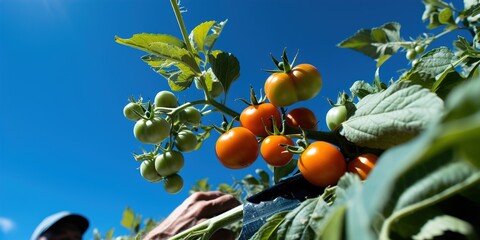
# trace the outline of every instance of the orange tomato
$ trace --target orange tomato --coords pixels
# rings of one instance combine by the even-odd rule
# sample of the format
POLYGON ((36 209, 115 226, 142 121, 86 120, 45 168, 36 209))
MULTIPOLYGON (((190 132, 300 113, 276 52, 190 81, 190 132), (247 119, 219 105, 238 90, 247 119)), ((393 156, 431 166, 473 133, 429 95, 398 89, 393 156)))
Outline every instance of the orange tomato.
POLYGON ((256 159, 259 153, 258 141, 255 135, 251 131, 246 128, 242 127, 235 127, 222 134, 217 140, 215 147, 215 151, 218 159, 225 167, 233 169, 239 169, 247 167, 251 165, 256 159))
POLYGON ((336 184, 340 178, 346 171, 346 162, 344 157, 340 150, 335 146, 329 143, 322 141, 318 141, 310 144, 300 156, 298 163, 298 168, 307 181, 317 186, 324 187, 336 184))
POLYGON ((349 162, 347 167, 347 171, 350 172, 357 174, 362 180, 366 179, 370 172, 374 167, 378 159, 378 156, 374 154, 370 153, 366 153, 358 156, 353 159, 349 162))

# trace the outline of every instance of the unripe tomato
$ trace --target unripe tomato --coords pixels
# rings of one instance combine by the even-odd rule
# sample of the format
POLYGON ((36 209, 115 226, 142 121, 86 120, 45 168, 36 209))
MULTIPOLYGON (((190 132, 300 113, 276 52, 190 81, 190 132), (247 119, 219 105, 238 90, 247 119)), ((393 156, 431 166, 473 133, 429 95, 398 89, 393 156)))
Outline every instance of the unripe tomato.
POLYGON ((275 121, 277 129, 281 128, 281 115, 278 109, 273 104, 269 103, 262 103, 262 104, 247 106, 242 112, 240 116, 240 125, 248 129, 257 136, 267 136, 268 134, 265 128, 270 129, 268 130, 273 131, 272 116, 275 121))
POLYGON ((365 180, 370 172, 374 167, 378 159, 378 156, 374 154, 370 153, 366 153, 358 156, 353 159, 348 163, 347 170, 349 172, 355 173, 363 180, 365 180))
POLYGON ((342 105, 333 107, 327 112, 326 117, 326 123, 328 128, 333 131, 336 128, 342 124, 347 118, 347 110, 345 106, 342 105))
POLYGON ((294 145, 293 140, 287 136, 279 135, 270 135, 264 139, 261 145, 260 152, 264 160, 269 164, 273 166, 278 167, 286 165, 293 158, 293 154, 287 151, 286 148, 281 146, 281 144, 290 145, 294 145))
POLYGON ((298 168, 307 181, 317 186, 324 187, 336 184, 340 178, 346 171, 346 162, 342 154, 338 148, 328 142, 318 141, 310 144, 300 156, 298 163, 298 168))
POLYGON ((182 152, 188 152, 193 151, 196 147, 198 142, 195 134, 190 130, 181 130, 175 137, 174 142, 176 147, 182 152))
POLYGON ((300 64, 292 68, 291 72, 283 73, 274 73, 269 76, 266 81, 264 87, 266 95, 270 102, 276 106, 282 107, 291 105, 297 102, 310 99, 316 96, 322 88, 322 78, 318 70, 313 66, 309 64, 300 64))
POLYGON ((170 150, 172 151, 165 152, 162 154, 157 155, 155 159, 155 168, 157 173, 164 177, 169 176, 178 172, 183 168, 184 164, 184 158, 182 153, 174 150, 170 150))
POLYGON ((144 179, 151 182, 157 182, 161 180, 162 180, 162 176, 158 174, 156 170, 155 169, 155 161, 151 160, 143 160, 140 166, 140 172, 144 179))
POLYGON ((239 169, 247 167, 251 165, 256 159, 259 153, 259 149, 257 139, 255 135, 251 131, 246 128, 242 127, 235 127, 222 134, 217 140, 215 147, 216 156, 223 165, 228 168, 235 169, 239 169))
POLYGON ((156 107, 162 107, 173 108, 177 107, 177 99, 173 92, 167 91, 161 91, 157 93, 155 97, 154 103, 156 107))
POLYGON ((417 52, 413 49, 408 49, 406 53, 406 58, 411 61, 415 60, 416 56, 417 56, 417 52))
POLYGON ((417 45, 416 47, 415 45, 415 49, 414 47, 416 53, 418 54, 422 54, 425 50, 425 45, 417 45))
POLYGON ((136 122, 134 128, 134 136, 141 142, 147 144, 159 144, 170 135, 170 124, 165 120, 161 118, 155 118, 151 119, 141 119, 136 122))
POLYGON ((189 124, 197 125, 201 123, 201 113, 197 108, 193 107, 188 107, 184 109, 184 111, 186 115, 186 122, 191 123, 189 124))
POLYGON ((303 108, 297 108, 293 109, 288 113, 286 117, 286 121, 287 125, 293 127, 297 128, 299 127, 303 129, 314 130, 316 130, 318 125, 317 120, 314 114, 310 109, 301 107, 303 108))
POLYGON ((178 174, 174 174, 164 178, 164 189, 169 193, 173 194, 177 193, 183 188, 184 184, 183 178, 179 175, 178 174))
POLYGON ((142 106, 140 104, 131 102, 124 107, 123 111, 124 115, 128 120, 135 121, 139 120, 144 114, 144 110, 142 106))

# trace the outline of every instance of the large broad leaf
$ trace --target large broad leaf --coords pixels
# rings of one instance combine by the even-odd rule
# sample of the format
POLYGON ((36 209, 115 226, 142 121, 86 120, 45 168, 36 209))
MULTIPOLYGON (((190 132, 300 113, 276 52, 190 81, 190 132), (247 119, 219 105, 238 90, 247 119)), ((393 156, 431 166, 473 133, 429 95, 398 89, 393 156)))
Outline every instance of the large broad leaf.
POLYGON ((252 239, 271 240, 275 240, 280 238, 277 235, 277 230, 281 223, 282 224, 285 220, 285 218, 289 211, 285 211, 276 214, 271 217, 267 219, 267 223, 262 226, 251 238, 252 239))
POLYGON ((219 51, 213 51, 209 56, 209 61, 213 72, 217 79, 222 83, 224 90, 225 94, 227 93, 231 85, 235 80, 239 78, 240 74, 240 65, 238 60, 233 54, 225 52, 219 51))
MULTIPOLYGON (((445 47, 434 49, 422 56, 414 66, 403 78, 411 81, 417 84, 419 84, 427 88, 432 88, 433 84, 446 72, 450 72, 454 71, 452 64, 456 58, 454 53, 449 49, 445 47)), ((459 78, 459 83, 461 80, 459 78)))
POLYGON ((201 70, 199 68, 195 59, 189 51, 183 48, 180 48, 176 46, 161 42, 155 42, 151 43, 148 50, 152 53, 161 57, 167 59, 183 64, 191 69, 195 73, 201 74, 201 70))
POLYGON ((362 29, 355 33, 353 36, 346 39, 337 45, 338 46, 344 48, 349 48, 360 52, 378 61, 378 67, 387 59, 392 55, 396 53, 402 45, 401 44, 402 40, 400 36, 400 23, 391 22, 377 28, 367 29, 362 29))
POLYGON ((355 114, 341 125, 343 126, 340 132, 346 139, 358 145, 372 148, 385 149, 392 147, 405 142, 418 135, 421 130, 440 116, 443 109, 443 101, 428 90, 418 85, 410 85, 407 81, 394 84, 382 92, 368 95, 359 101, 355 114))
MULTIPOLYGON (((377 239, 380 232, 386 237, 393 231, 405 234, 402 226, 391 228, 392 223, 401 221, 406 215, 422 219, 424 216, 422 210, 445 201, 449 197, 459 195, 470 190, 472 186, 478 185, 480 170, 472 166, 479 162, 480 148, 469 147, 469 155, 461 154, 464 145, 480 138, 480 121, 475 121, 480 111, 480 101, 478 94, 480 83, 480 79, 471 79, 464 85, 454 90, 446 101, 446 113, 442 120, 432 125, 417 138, 407 143, 388 150, 380 158, 376 166, 370 174, 361 193, 354 196, 351 206, 347 212, 347 237, 354 239, 377 239), (458 161, 459 165, 451 164, 458 161), (384 224, 387 218, 389 224, 384 224), (461 181, 463 177, 466 181, 461 181), (437 180, 441 177, 441 181, 437 180)), ((414 226, 418 228, 424 225, 414 226)))

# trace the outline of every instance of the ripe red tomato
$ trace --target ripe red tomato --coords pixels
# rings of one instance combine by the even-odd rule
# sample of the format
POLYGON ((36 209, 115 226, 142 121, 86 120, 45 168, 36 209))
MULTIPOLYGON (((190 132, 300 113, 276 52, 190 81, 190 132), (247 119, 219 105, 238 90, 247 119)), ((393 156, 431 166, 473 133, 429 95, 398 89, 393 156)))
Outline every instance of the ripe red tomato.
POLYGON ((247 167, 251 165, 256 159, 259 153, 258 141, 255 135, 251 131, 246 128, 242 127, 235 127, 222 134, 217 140, 215 147, 215 151, 218 159, 225 167, 233 169, 239 169, 247 167))
POLYGON ((274 73, 269 76, 266 81, 264 87, 266 95, 270 102, 276 106, 282 107, 291 105, 299 101, 302 101, 310 99, 316 96, 322 88, 322 78, 318 70, 313 66, 309 64, 300 64, 296 66, 289 72, 274 73))
POLYGON ((314 114, 310 109, 301 107, 303 108, 297 108, 293 109, 287 114, 286 118, 286 122, 289 126, 298 128, 299 127, 303 128, 301 129, 317 130, 317 120, 314 114))
POLYGON ((350 172, 357 174, 362 180, 365 180, 370 172, 374 167, 378 159, 378 156, 374 154, 370 153, 365 153, 356 157, 349 162, 347 167, 347 171, 350 172))
POLYGON ((240 122, 241 126, 246 128, 250 130, 254 134, 257 136, 267 136, 268 134, 265 129, 265 127, 271 131, 272 131, 272 116, 276 123, 277 128, 280 129, 282 120, 281 119, 281 115, 279 111, 273 104, 269 103, 262 103, 262 104, 247 106, 242 112, 240 116, 240 122))
POLYGON ((304 152, 300 156, 298 163, 298 168, 307 181, 317 186, 324 187, 336 184, 340 178, 346 171, 346 162, 342 154, 338 148, 328 142, 318 141, 310 144, 304 152))
POLYGON ((293 158, 293 154, 287 151, 284 147, 280 146, 280 144, 292 145, 294 144, 292 139, 286 136, 280 135, 270 135, 264 139, 261 145, 260 152, 264 160, 269 164, 276 167, 284 166, 293 158))

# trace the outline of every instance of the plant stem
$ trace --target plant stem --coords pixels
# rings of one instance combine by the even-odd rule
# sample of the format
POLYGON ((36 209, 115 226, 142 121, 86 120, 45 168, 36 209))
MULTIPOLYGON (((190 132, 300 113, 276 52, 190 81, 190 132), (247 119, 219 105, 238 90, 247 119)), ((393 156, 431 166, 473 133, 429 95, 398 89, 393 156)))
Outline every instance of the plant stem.
POLYGON ((197 225, 182 232, 170 238, 170 240, 181 239, 187 239, 185 238, 201 235, 203 235, 201 239, 209 239, 214 232, 219 229, 228 225, 236 222, 242 219, 243 215, 243 205, 240 205, 224 213, 214 217, 197 225))
POLYGON ((182 35, 188 51, 191 52, 192 52, 192 47, 190 43, 186 29, 181 13, 178 5, 177 0, 170 0, 171 4, 175 14, 177 22, 181 31, 182 35))

